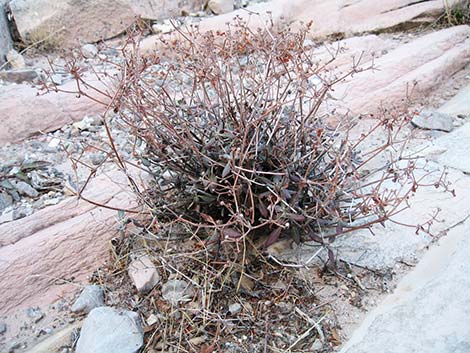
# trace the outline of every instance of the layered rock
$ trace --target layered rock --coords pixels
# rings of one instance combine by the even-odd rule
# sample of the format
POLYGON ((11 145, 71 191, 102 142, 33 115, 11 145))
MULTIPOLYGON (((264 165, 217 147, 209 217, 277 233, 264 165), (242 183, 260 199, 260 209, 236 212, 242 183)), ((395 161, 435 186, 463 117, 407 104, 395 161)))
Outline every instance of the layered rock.
MULTIPOLYGON (((0 316, 35 305, 43 306, 54 302, 64 294, 76 290, 76 287, 67 283, 71 281, 82 281, 108 258, 109 241, 116 233, 116 210, 98 207, 86 202, 70 198, 57 205, 43 209, 24 219, 0 225, 0 270, 2 274, 0 281, 0 290, 3 294, 0 298, 0 316)), ((110 177, 102 176, 95 179, 86 192, 87 198, 107 206, 130 208, 134 206, 133 199, 122 187, 125 181, 115 173, 110 177)))
POLYGON ((88 42, 96 42, 100 40, 111 38, 122 33, 139 17, 146 19, 160 19, 180 15, 182 11, 190 11, 199 10, 203 4, 204 0, 185 0, 175 1, 153 0, 92 0, 88 1, 68 0, 64 1, 46 0, 12 0, 9 5, 12 17, 21 40, 28 42, 33 42, 50 36, 56 45, 66 46, 76 45, 77 40, 88 42))

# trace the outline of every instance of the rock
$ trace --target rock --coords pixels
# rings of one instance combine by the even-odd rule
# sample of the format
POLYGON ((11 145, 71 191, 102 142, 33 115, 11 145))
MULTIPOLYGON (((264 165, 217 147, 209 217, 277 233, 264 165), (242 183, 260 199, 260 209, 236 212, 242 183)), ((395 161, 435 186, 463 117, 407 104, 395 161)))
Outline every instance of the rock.
POLYGON ((470 124, 466 124, 451 133, 436 139, 425 149, 421 151, 420 155, 435 161, 445 166, 457 169, 465 173, 470 174, 470 124))
MULTIPOLYGON (((76 282, 83 281, 108 258, 108 243, 115 233, 114 226, 117 211, 111 209, 101 208, 82 200, 67 198, 57 205, 44 208, 25 218, 0 225, 0 274, 0 293, 0 316, 11 315, 32 306, 46 306, 76 291, 76 286, 65 282, 60 284, 51 279, 58 278, 74 278, 76 282)), ((132 210, 136 205, 130 193, 121 187, 126 184, 126 176, 115 172, 107 176, 101 176, 94 179, 85 192, 84 197, 104 205, 132 210)))
POLYGON ((134 285, 137 289, 139 293, 146 293, 153 289, 154 286, 160 281, 160 277, 155 266, 149 257, 145 255, 139 257, 131 262, 128 269, 128 273, 134 285))
POLYGON ((83 290, 80 295, 72 306, 71 311, 75 313, 89 313, 93 308, 104 306, 104 294, 103 290, 100 286, 94 285, 87 285, 83 290))
POLYGON ((23 69, 25 66, 25 62, 23 56, 15 50, 11 49, 7 54, 6 57, 9 64, 13 69, 23 69))
POLYGON ((0 214, 8 207, 10 207, 13 203, 13 198, 7 193, 3 191, 0 191, 0 214))
POLYGON ((228 309, 231 315, 235 315, 239 313, 242 309, 242 308, 241 304, 237 303, 234 303, 229 305, 228 309))
POLYGON ((162 295, 164 299, 172 305, 177 306, 179 302, 184 302, 189 301, 192 294, 192 290, 188 283, 184 281, 180 280, 170 280, 164 284, 163 283, 162 290, 162 295))
POLYGON ((457 116, 470 117, 470 85, 463 88, 452 98, 446 103, 438 109, 439 112, 452 115, 453 116, 457 116))
POLYGON ((44 318, 44 314, 41 310, 40 308, 28 308, 26 311, 28 317, 32 319, 34 323, 37 323, 44 318))
POLYGON ((449 230, 446 236, 441 238, 438 245, 432 247, 424 256, 418 265, 399 282, 393 294, 389 295, 383 299, 377 308, 371 310, 346 344, 341 349, 340 353, 369 353, 373 352, 394 353, 417 353, 428 352, 451 353, 462 353, 470 351, 470 326, 464 323, 470 321, 470 310, 468 294, 470 290, 470 223, 467 221, 449 230), (446 323, 444 325, 436 325, 436 322, 446 323))
POLYGON ((50 78, 52 83, 58 86, 62 85, 63 81, 63 78, 61 74, 52 74, 50 78))
POLYGON ((411 121, 413 125, 420 128, 428 130, 438 130, 448 132, 454 130, 453 117, 449 115, 444 113, 440 113, 436 111, 428 110, 423 110, 413 117, 411 121))
POLYGON ((158 322, 159 320, 158 316, 154 314, 151 314, 147 319, 146 321, 147 325, 151 326, 158 322))
POLYGON ((156 34, 161 33, 161 34, 165 34, 173 32, 175 29, 175 28, 172 24, 162 23, 159 23, 152 25, 152 32, 156 34))
POLYGON ((137 17, 154 20, 179 16, 182 10, 190 11, 199 9, 204 4, 204 0, 187 0, 175 1, 153 0, 90 0, 86 1, 66 0, 61 1, 51 0, 11 0, 9 4, 10 12, 19 36, 19 40, 29 43, 46 38, 53 34, 52 40, 54 45, 60 47, 74 47, 78 39, 88 43, 94 43, 114 37, 126 31, 134 22, 137 17))
POLYGON ((231 12, 234 10, 234 1, 232 0, 209 0, 207 5, 210 10, 215 14, 222 14, 226 13, 231 12))
POLYGON ((81 51, 84 57, 88 59, 92 59, 93 58, 98 54, 98 50, 95 45, 91 44, 86 44, 82 46, 81 51))
POLYGON ((33 198, 37 197, 39 195, 38 191, 33 188, 32 186, 27 183, 23 181, 12 180, 11 183, 21 195, 27 196, 33 198))
POLYGON ((143 344, 143 337, 144 335, 141 320, 137 313, 129 311, 120 311, 107 307, 100 307, 92 310, 84 321, 76 348, 76 353, 137 353, 143 344))
POLYGON ((0 335, 4 334, 7 331, 7 327, 5 323, 0 323, 0 335))
MULTIPOLYGON (((37 89, 28 85, 9 85, 7 86, 0 86, 0 123, 2 127, 0 130, 0 145, 10 142, 16 142, 41 131, 46 132, 56 130, 73 121, 81 120, 85 115, 94 115, 102 112, 104 107, 88 99, 80 98, 73 94, 51 92, 43 95, 38 95, 37 89), (18 124, 19 120, 23 124, 18 124)), ((60 86, 63 90, 76 91, 76 82, 70 81, 60 86)), ((90 80, 90 84, 98 84, 98 86, 104 88, 96 78, 90 76, 86 80, 90 80)))
MULTIPOLYGON (((376 113, 381 107, 398 106, 403 106, 407 91, 411 99, 416 100, 422 99, 439 86, 442 81, 448 79, 455 73, 467 65, 470 54, 470 26, 456 26, 425 35, 389 51, 384 55, 374 60, 374 66, 377 70, 368 70, 357 74, 336 86, 332 95, 336 102, 331 102, 331 109, 339 107, 350 111, 354 114, 376 113), (411 93, 409 89, 411 85, 415 86, 411 93)), ((364 62, 364 67, 369 66, 372 62, 364 62)), ((339 69, 346 70, 351 66, 349 65, 339 69)))
POLYGON ((71 346, 71 338, 78 329, 79 331, 80 325, 76 324, 70 325, 54 333, 24 353, 54 353, 58 352, 63 353, 63 352, 68 353, 73 351, 68 348, 62 348, 65 347, 71 346))
POLYGON ((0 71, 0 79, 7 82, 11 82, 20 84, 25 82, 32 83, 38 80, 40 76, 36 70, 32 69, 19 69, 17 70, 12 70, 0 71))

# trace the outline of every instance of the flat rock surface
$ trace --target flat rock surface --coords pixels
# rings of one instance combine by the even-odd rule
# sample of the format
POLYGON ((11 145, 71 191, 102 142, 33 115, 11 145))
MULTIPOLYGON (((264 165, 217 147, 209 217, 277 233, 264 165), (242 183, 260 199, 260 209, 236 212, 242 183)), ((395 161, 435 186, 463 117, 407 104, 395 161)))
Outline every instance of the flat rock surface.
POLYGON ((470 116, 470 84, 460 90, 457 95, 456 95, 442 106, 439 109, 440 112, 456 116, 460 115, 465 116, 470 116))
POLYGON ((370 312, 364 321, 340 353, 420 353, 424 352, 445 353, 465 353, 470 351, 470 314, 470 259, 468 255, 470 251, 470 222, 466 221, 464 225, 460 225, 450 231, 448 235, 440 240, 423 258, 416 268, 405 277, 399 284, 393 294, 389 295, 377 308, 370 312))
POLYGON ((76 353, 134 353, 138 352, 143 343, 143 328, 138 314, 130 311, 120 311, 107 307, 101 307, 92 310, 85 320, 83 324, 79 339, 77 343, 76 353))
MULTIPOLYGON (((3 294, 0 298, 0 315, 10 314, 15 311, 34 305, 46 305, 55 301, 65 293, 77 290, 75 286, 66 284, 56 285, 57 280, 73 278, 78 281, 83 280, 107 259, 108 241, 115 233, 117 211, 98 207, 70 197, 57 205, 43 209, 27 218, 0 225, 0 270, 2 274, 0 278, 0 290, 3 294)), ((97 178, 86 194, 92 200, 110 206, 132 208, 133 200, 124 190, 121 185, 111 182, 107 176, 97 178)))
MULTIPOLYGON (((81 120, 87 115, 92 115, 100 113, 104 110, 103 106, 83 97, 78 99, 75 94, 61 93, 52 92, 42 95, 38 95, 38 89, 26 85, 11 85, 0 87, 0 125, 3 127, 0 130, 0 145, 10 142, 16 142, 38 133, 52 131, 60 128, 66 124, 75 121, 81 120)), ((66 90, 76 91, 76 83, 71 81, 62 87, 66 90)))
POLYGON ((457 129, 453 132, 444 136, 440 137, 433 141, 429 147, 422 152, 425 157, 432 159, 443 165, 460 170, 466 173, 470 173, 470 124, 465 124, 465 125, 457 129))

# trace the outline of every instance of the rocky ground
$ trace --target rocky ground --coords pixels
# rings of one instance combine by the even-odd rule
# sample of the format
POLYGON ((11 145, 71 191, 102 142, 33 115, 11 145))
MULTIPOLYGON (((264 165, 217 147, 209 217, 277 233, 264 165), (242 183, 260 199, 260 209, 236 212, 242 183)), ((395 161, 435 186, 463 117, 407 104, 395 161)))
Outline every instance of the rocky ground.
MULTIPOLYGON (((434 236, 393 224, 338 240, 334 245, 339 267, 334 272, 323 272, 324 253, 312 244, 296 247, 283 242, 270 249, 269 256, 281 265, 276 276, 263 278, 263 288, 255 283, 256 278, 243 280, 245 293, 240 296, 222 293, 219 312, 207 314, 210 322, 217 315, 224 326, 216 329, 220 351, 235 352, 253 351, 360 352, 466 352, 470 350, 468 326, 459 324, 468 321, 468 247, 469 185, 468 148, 470 109, 470 26, 451 26, 440 1, 390 1, 383 10, 364 0, 336 8, 336 2, 241 1, 228 4, 210 0, 206 6, 187 10, 174 23, 164 18, 150 20, 151 35, 143 40, 145 50, 155 49, 155 36, 174 36, 174 27, 197 22, 202 29, 223 29, 225 22, 236 14, 244 17, 270 9, 273 20, 281 22, 314 18, 314 57, 326 58, 331 48, 344 47, 336 59, 336 71, 349 66, 352 59, 361 56, 366 63, 373 60, 377 70, 360 73, 334 90, 334 109, 349 109, 353 115, 372 112, 379 106, 397 105, 408 95, 417 113, 408 131, 416 136, 412 148, 429 161, 431 170, 439 172, 446 166, 457 196, 426 190, 416 193, 410 209, 399 215, 398 222, 415 224, 423 222, 440 209, 431 230, 434 236)), ((73 89, 75 82, 64 70, 45 75, 48 64, 41 53, 33 50, 22 55, 10 54, 10 69, 0 71, 0 200, 0 308, 0 350, 7 352, 138 352, 144 344, 144 352, 176 351, 186 335, 193 352, 215 352, 214 336, 190 330, 186 318, 194 313, 193 294, 206 286, 197 263, 174 255, 182 249, 162 249, 117 209, 123 207, 131 210, 135 202, 126 186, 126 180, 107 156, 107 130, 100 116, 101 106, 64 93, 48 93, 37 97, 35 83, 42 79, 64 90, 73 89), (74 197, 91 174, 97 173, 83 197, 107 208, 74 197), (161 346, 162 337, 174 345, 161 346), (174 329, 186 326, 185 332, 174 329)), ((93 44, 81 46, 83 65, 101 62, 103 58, 120 61, 118 52, 93 44)), ((119 149, 132 161, 132 144, 117 120, 110 119, 109 128, 119 149)), ((119 39, 112 37, 111 45, 119 45, 119 39)), ((270 271, 261 266, 259 273, 270 271)))

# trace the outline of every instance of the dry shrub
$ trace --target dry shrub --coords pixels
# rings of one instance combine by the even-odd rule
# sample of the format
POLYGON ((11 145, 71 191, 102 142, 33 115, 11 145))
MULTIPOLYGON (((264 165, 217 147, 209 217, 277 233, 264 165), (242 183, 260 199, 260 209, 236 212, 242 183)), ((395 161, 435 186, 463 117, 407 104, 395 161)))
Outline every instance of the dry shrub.
MULTIPOLYGON (((122 51, 124 58, 117 64, 119 75, 114 80, 114 91, 109 93, 99 90, 101 103, 110 99, 107 115, 112 110, 134 141, 134 153, 143 169, 151 175, 153 180, 145 190, 136 190, 148 215, 154 220, 148 226, 154 234, 174 223, 186 225, 188 238, 196 234, 214 244, 236 243, 237 255, 248 241, 258 249, 263 249, 283 238, 291 238, 298 242, 309 239, 325 244, 338 236, 385 221, 407 206, 406 202, 419 185, 414 175, 416 164, 411 160, 404 162, 401 154, 406 144, 402 131, 409 121, 409 117, 397 111, 389 111, 377 116, 367 116, 367 124, 327 110, 328 95, 336 84, 369 67, 362 68, 357 61, 344 73, 334 67, 335 52, 325 61, 312 56, 313 43, 306 39, 310 25, 294 30, 270 27, 252 31, 240 21, 223 32, 179 31, 177 40, 162 40, 158 56, 141 56, 138 37, 131 36, 122 51)), ((117 151, 111 133, 109 151, 114 154, 120 168, 125 169, 127 164, 117 151)), ((72 64, 68 67, 79 83, 78 88, 87 86, 80 74, 83 70, 72 64)))

